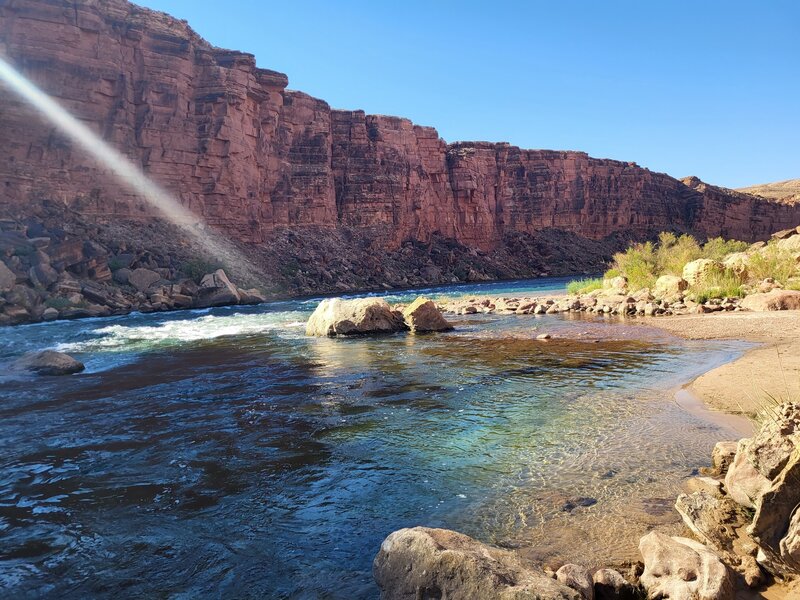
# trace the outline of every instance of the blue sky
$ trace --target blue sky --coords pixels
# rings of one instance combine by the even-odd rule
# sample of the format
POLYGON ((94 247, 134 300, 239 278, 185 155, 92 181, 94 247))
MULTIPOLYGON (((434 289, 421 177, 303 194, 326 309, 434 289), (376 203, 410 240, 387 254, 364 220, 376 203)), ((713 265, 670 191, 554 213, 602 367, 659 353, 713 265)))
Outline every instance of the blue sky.
POLYGON ((473 140, 506 141, 521 147, 583 150, 594 156, 626 160, 679 177, 695 174, 707 182, 732 187, 800 177, 800 1, 676 0, 585 0, 512 2, 408 0, 396 2, 285 0, 279 2, 252 0, 141 0, 137 3, 184 19, 213 45, 255 53, 258 66, 288 73, 291 87, 324 99, 334 107, 407 117, 420 124, 435 126, 446 141, 473 140))

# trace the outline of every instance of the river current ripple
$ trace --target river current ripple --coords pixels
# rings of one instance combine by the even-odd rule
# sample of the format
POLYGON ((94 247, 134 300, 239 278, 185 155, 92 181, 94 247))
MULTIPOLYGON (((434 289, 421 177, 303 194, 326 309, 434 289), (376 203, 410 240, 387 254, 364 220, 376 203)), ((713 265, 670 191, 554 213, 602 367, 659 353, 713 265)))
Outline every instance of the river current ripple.
MULTIPOLYGON (((674 387, 742 352, 741 344, 681 341, 645 328, 553 316, 473 315, 455 318, 456 332, 423 336, 399 335, 354 339, 313 339, 303 336, 303 325, 317 301, 306 300, 242 307, 32 325, 3 329, 0 350, 0 596, 159 597, 375 598, 370 564, 384 536, 400 527, 423 525, 454 528, 488 542, 516 548, 542 561, 626 559, 634 551, 636 530, 674 520, 669 501, 698 466, 706 464, 713 442, 732 436, 724 427, 687 413, 672 401, 674 387), (86 373, 65 378, 27 377, 6 368, 21 353, 46 348, 68 351, 86 363, 86 373), (534 338, 545 330, 556 338, 547 343, 534 338)), ((430 294, 532 294, 563 289, 565 280, 542 280, 426 290, 430 294)), ((388 298, 406 301, 411 293, 388 298)))

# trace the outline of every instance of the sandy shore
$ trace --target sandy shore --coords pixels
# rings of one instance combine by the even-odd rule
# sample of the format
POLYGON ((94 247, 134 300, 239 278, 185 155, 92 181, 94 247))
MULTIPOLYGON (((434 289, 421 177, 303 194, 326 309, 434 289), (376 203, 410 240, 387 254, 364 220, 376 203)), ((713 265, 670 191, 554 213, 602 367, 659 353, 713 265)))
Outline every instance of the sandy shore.
POLYGON ((758 345, 737 360, 717 368, 697 378, 688 389, 712 409, 752 417, 764 407, 771 405, 770 396, 780 400, 800 399, 800 311, 781 311, 777 312, 741 312, 650 318, 638 320, 641 324, 659 328, 688 339, 735 339, 753 342, 758 345))
MULTIPOLYGON (((702 375, 687 386, 688 395, 676 398, 679 403, 687 402, 687 410, 704 410, 694 405, 691 396, 701 400, 708 409, 753 418, 764 406, 772 404, 769 396, 782 400, 791 399, 800 400, 800 311, 782 311, 777 312, 735 312, 649 318, 637 321, 645 325, 656 327, 687 339, 731 339, 744 340, 758 344, 740 358, 702 375)), ((800 597, 800 586, 794 582, 790 584, 773 583, 763 590, 737 590, 736 600, 780 600, 800 597)))

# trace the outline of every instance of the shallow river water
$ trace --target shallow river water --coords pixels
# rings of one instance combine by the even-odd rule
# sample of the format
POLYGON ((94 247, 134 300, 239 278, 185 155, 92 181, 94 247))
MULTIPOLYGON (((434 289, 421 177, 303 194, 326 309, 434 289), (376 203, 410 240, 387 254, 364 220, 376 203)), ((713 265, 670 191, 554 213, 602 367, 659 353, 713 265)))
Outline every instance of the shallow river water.
MULTIPOLYGON (((681 341, 647 328, 560 317, 473 315, 455 318, 456 332, 415 337, 407 334, 355 339, 306 339, 302 326, 317 301, 307 301, 42 324, 2 329, 0 351, 0 596, 157 597, 373 598, 377 595, 370 564, 384 536, 401 526, 426 525, 452 528, 544 561, 571 559, 593 564, 633 557, 638 533, 657 523, 675 521, 671 502, 685 480, 707 461, 714 442, 734 435, 725 425, 685 411, 674 402, 674 387, 742 352, 743 344, 681 341), (47 348, 66 350, 86 363, 86 373, 62 378, 33 378, 10 372, 6 365, 23 352, 47 348), (555 336, 549 343, 534 340, 544 330, 555 336)), ((428 293, 532 293, 562 289, 566 280, 546 280, 437 289, 428 293)))

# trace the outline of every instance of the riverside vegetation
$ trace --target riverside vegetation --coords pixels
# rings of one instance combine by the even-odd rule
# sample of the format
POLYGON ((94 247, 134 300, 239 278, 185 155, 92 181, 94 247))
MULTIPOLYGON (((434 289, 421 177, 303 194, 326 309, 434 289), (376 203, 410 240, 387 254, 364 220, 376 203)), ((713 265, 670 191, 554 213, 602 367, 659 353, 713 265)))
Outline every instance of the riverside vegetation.
POLYGON ((464 314, 494 312, 524 314, 552 314, 568 312, 582 312, 629 316, 649 316, 743 310, 776 310, 800 308, 800 227, 775 233, 769 241, 750 244, 738 241, 715 238, 701 244, 693 236, 662 232, 657 241, 635 244, 623 252, 615 254, 610 268, 602 278, 584 279, 572 282, 567 286, 567 296, 498 298, 466 298, 444 301, 440 306, 445 313, 464 314))

